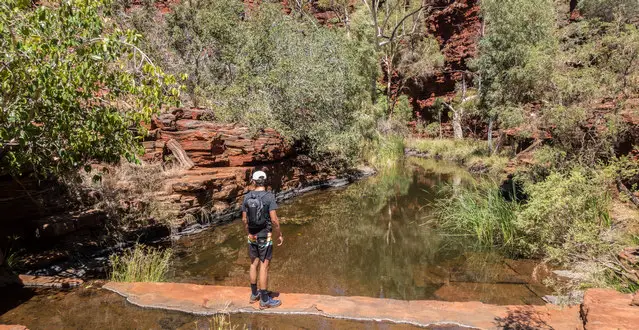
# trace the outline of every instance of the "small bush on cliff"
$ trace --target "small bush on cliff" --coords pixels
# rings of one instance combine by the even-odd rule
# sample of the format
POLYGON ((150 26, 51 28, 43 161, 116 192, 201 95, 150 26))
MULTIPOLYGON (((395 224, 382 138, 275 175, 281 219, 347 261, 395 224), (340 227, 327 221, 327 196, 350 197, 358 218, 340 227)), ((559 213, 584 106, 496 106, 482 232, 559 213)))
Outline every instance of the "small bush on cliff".
POLYGON ((169 269, 172 252, 170 249, 162 250, 138 244, 133 248, 120 255, 112 255, 110 258, 112 269, 110 275, 111 281, 124 282, 159 282, 164 281, 169 269))

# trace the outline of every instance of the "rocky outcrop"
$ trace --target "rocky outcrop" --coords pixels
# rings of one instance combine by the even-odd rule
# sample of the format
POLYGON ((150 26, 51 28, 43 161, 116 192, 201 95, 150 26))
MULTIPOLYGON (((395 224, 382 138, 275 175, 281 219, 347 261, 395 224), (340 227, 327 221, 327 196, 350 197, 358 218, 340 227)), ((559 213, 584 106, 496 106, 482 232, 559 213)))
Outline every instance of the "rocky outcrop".
POLYGON ((253 132, 249 128, 233 124, 218 123, 206 120, 211 112, 203 109, 177 109, 154 118, 152 123, 149 141, 144 142, 146 160, 159 160, 166 152, 166 142, 172 139, 176 140, 187 153, 197 167, 214 167, 245 166, 277 161, 290 156, 293 150, 292 145, 273 130, 269 129, 253 132))
POLYGON ((148 161, 170 161, 171 153, 166 146, 167 141, 176 141, 195 165, 192 169, 184 171, 166 182, 164 191, 158 193, 157 198, 165 202, 178 203, 182 220, 175 223, 176 229, 182 230, 191 224, 188 219, 205 217, 209 220, 222 221, 231 217, 237 213, 239 203, 244 194, 249 190, 250 174, 257 169, 268 172, 270 188, 282 198, 287 197, 308 187, 331 183, 338 179, 339 173, 333 169, 312 161, 308 156, 295 154, 293 145, 271 128, 253 132, 247 127, 234 124, 220 123, 208 120, 213 117, 210 111, 198 108, 177 109, 154 118, 151 125, 148 141, 144 142, 145 152, 144 159, 148 161))
POLYGON ((639 326, 639 306, 632 305, 633 295, 620 293, 614 290, 600 289, 591 289, 586 291, 581 309, 581 315, 584 321, 586 330, 609 329, 637 329, 639 326))

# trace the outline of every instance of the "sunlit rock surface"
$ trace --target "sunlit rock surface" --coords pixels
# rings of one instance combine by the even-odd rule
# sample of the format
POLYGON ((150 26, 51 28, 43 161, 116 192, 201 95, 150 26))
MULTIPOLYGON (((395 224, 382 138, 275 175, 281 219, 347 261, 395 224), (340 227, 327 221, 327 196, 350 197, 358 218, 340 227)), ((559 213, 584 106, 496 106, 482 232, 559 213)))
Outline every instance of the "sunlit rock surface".
POLYGON ((211 315, 222 312, 227 313, 257 313, 319 315, 335 318, 386 321, 424 326, 443 325, 456 325, 486 329, 508 328, 521 329, 583 329, 583 324, 579 316, 579 307, 537 306, 499 306, 473 302, 410 301, 364 297, 340 297, 321 295, 297 294, 278 294, 283 303, 280 307, 263 311, 248 302, 250 289, 242 287, 208 286, 189 284, 167 283, 115 283, 111 282, 102 287, 127 297, 128 301, 138 306, 180 311, 203 315, 211 315))

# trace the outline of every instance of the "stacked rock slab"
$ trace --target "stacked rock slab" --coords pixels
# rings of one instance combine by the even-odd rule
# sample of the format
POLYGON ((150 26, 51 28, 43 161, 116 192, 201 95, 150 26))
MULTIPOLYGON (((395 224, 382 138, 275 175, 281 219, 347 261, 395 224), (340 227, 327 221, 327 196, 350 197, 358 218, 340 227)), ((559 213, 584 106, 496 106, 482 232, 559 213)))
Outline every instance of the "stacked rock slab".
MULTIPOLYGON (((150 162, 170 160, 171 154, 165 144, 171 140, 177 141, 196 166, 165 183, 166 189, 158 194, 158 199, 179 204, 181 215, 191 214, 197 217, 202 214, 209 214, 214 218, 229 217, 236 212, 239 201, 249 189, 250 175, 256 168, 265 171, 269 174, 269 183, 274 192, 284 192, 325 182, 336 178, 336 173, 324 168, 313 162, 306 156, 296 154, 292 144, 272 129, 253 131, 247 127, 234 124, 220 123, 211 120, 213 116, 212 112, 198 108, 191 109, 176 109, 153 119, 148 141, 144 142, 145 154, 142 159, 150 162)), ((186 225, 183 221, 178 227, 186 225)))

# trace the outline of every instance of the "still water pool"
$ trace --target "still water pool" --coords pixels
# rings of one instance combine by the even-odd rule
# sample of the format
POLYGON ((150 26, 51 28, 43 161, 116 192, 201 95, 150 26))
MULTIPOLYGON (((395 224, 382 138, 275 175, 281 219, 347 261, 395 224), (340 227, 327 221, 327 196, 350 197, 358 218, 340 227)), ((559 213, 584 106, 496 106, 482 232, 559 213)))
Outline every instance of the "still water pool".
MULTIPOLYGON (((282 292, 359 296, 413 300, 418 299, 432 299, 452 301, 476 300, 496 304, 542 304, 541 296, 548 291, 532 276, 538 266, 534 261, 509 259, 496 252, 478 251, 470 238, 447 235, 437 230, 432 221, 436 199, 447 197, 455 188, 479 179, 450 164, 408 157, 401 166, 343 188, 316 191, 282 203, 278 211, 285 240, 283 247, 275 247, 270 274, 270 289, 282 292)), ((175 244, 176 256, 171 280, 204 284, 242 286, 248 285, 249 262, 245 234, 240 220, 182 239, 175 244)))

